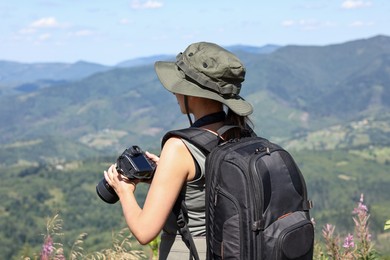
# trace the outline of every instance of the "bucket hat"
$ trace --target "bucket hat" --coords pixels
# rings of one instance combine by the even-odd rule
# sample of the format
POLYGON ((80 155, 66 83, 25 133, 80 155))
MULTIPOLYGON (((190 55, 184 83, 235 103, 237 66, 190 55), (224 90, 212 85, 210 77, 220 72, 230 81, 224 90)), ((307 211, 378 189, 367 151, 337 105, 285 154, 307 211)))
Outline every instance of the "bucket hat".
POLYGON ((190 44, 185 51, 177 55, 175 62, 159 61, 155 63, 155 69, 159 79, 162 84, 168 91, 179 94, 207 98, 219 101, 227 106, 237 114, 243 116, 250 115, 253 111, 252 105, 239 96, 241 85, 245 78, 245 67, 235 55, 214 43, 204 42, 190 44))

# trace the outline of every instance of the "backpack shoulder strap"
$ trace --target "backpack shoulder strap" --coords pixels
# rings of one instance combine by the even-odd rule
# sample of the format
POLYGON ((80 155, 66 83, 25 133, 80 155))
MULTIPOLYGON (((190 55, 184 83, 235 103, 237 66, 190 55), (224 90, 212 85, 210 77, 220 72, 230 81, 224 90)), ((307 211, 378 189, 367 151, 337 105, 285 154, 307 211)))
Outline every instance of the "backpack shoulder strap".
POLYGON ((177 217, 177 223, 182 240, 190 251, 190 254, 189 259, 200 260, 196 246, 187 224, 188 224, 188 213, 184 198, 184 194, 181 194, 179 198, 176 202, 174 207, 180 207, 179 210, 177 217))
POLYGON ((212 149, 216 147, 222 140, 219 133, 217 135, 207 130, 199 128, 187 128, 183 129, 170 131, 163 136, 162 144, 162 148, 165 143, 169 138, 174 137, 179 137, 184 139, 188 141, 194 145, 199 149, 206 155, 210 153, 212 149))

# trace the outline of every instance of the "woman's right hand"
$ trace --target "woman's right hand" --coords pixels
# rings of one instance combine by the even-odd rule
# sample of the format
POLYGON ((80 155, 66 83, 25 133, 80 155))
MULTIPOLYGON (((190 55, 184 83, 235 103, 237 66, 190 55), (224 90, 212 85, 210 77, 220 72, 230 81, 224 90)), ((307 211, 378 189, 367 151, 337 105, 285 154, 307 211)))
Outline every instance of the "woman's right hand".
POLYGON ((134 192, 136 188, 136 184, 140 181, 136 180, 130 180, 119 173, 116 169, 116 164, 112 164, 108 169, 107 171, 104 171, 104 176, 107 182, 115 191, 119 197, 120 197, 123 192, 128 192, 129 190, 133 192, 134 192))

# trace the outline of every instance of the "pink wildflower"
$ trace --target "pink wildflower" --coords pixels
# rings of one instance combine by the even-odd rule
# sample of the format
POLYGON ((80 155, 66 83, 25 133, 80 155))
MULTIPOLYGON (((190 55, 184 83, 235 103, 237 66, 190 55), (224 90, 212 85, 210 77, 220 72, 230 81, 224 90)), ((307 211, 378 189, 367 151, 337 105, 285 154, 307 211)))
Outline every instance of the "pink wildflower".
POLYGON ((338 236, 334 237, 333 235, 335 230, 335 226, 330 224, 326 224, 323 228, 322 232, 324 239, 325 237, 326 248, 327 246, 328 255, 333 259, 339 259, 339 238, 338 236))
POLYGON ((326 224, 323 229, 323 232, 324 236, 329 237, 331 237, 333 235, 335 228, 335 226, 331 224, 326 224))
POLYGON ((364 200, 364 196, 365 195, 361 194, 360 200, 358 204, 358 207, 356 208, 354 208, 353 213, 356 214, 366 214, 368 211, 367 205, 363 204, 364 200))
POLYGON ((343 247, 347 249, 352 248, 355 246, 354 242, 354 238, 352 234, 348 234, 344 241, 343 247))
POLYGON ((53 245, 53 241, 51 237, 52 236, 47 236, 41 250, 41 259, 44 260, 49 259, 54 250, 55 249, 53 245))

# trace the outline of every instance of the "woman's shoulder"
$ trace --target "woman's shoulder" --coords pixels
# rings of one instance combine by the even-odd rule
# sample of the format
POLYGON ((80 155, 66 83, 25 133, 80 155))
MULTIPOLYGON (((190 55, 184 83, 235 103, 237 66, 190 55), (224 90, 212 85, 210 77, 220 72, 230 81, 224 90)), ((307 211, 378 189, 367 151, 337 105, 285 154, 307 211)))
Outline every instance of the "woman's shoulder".
POLYGON ((183 174, 183 177, 188 180, 193 178, 193 172, 192 169, 194 164, 192 156, 186 145, 184 144, 183 140, 178 137, 170 137, 165 143, 161 152, 159 163, 159 167, 162 166, 161 169, 164 169, 171 174, 175 175, 175 176, 183 174), (191 177, 187 174, 192 174, 191 177))
POLYGON ((187 149, 184 143, 180 137, 174 136, 172 136, 166 139, 162 148, 162 153, 170 153, 177 154, 177 156, 183 155, 187 149))
POLYGON ((176 136, 171 136, 165 141, 164 148, 165 146, 174 147, 182 147, 180 146, 184 145, 180 137, 176 136))

